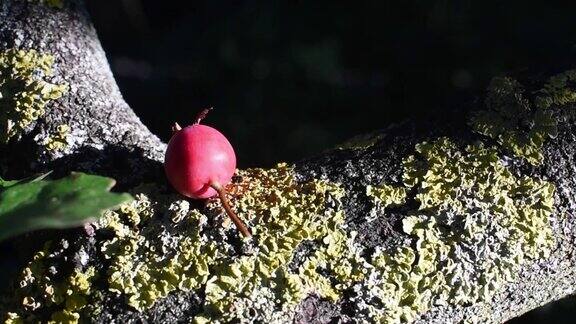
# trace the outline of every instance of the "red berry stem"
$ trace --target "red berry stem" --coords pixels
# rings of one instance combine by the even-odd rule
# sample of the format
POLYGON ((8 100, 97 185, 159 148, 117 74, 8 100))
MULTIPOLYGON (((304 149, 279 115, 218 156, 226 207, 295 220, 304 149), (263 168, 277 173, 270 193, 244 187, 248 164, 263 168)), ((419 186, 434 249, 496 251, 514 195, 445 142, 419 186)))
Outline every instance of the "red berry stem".
POLYGON ((171 129, 173 133, 175 133, 181 130, 183 128, 176 122, 175 122, 172 127, 171 129))
POLYGON ((201 121, 205 118, 206 118, 207 114, 213 109, 213 107, 209 107, 209 108, 203 110, 196 116, 196 120, 194 124, 200 124, 201 121))
POLYGON ((246 226, 238 216, 234 212, 231 208, 227 197, 225 188, 216 182, 212 181, 210 185, 218 194, 222 203, 224 209, 228 215, 234 223, 238 229, 243 235, 245 237, 251 237, 251 234, 246 226))

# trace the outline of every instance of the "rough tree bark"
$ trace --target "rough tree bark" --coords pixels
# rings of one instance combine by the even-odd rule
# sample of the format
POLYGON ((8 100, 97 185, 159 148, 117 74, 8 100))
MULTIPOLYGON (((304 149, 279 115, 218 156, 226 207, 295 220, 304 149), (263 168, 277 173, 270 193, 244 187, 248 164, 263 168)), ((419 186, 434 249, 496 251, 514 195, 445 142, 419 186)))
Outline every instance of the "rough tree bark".
MULTIPOLYGON (((555 121, 558 135, 546 136, 543 146, 537 148, 542 155, 542 163, 530 163, 507 150, 505 142, 473 132, 463 114, 418 124, 408 122, 385 129, 349 146, 325 152, 295 165, 294 177, 300 184, 319 179, 342 185, 345 190, 341 208, 344 212, 347 231, 356 231, 355 243, 363 248, 363 255, 370 255, 376 250, 384 250, 391 253, 405 242, 419 253, 417 240, 407 234, 410 230, 404 220, 420 211, 417 194, 427 191, 422 187, 405 185, 406 204, 386 202, 386 194, 378 204, 367 192, 368 185, 385 188, 389 183, 398 188, 407 176, 406 158, 424 159, 426 155, 455 154, 447 160, 459 167, 463 177, 472 154, 464 151, 466 145, 483 142, 486 147, 494 147, 499 161, 487 162, 491 172, 502 167, 511 173, 506 179, 530 178, 548 182, 554 186, 553 211, 544 219, 547 227, 540 230, 551 233, 543 239, 554 241, 547 248, 545 243, 535 243, 537 248, 547 249, 549 253, 539 254, 526 252, 522 262, 515 263, 513 278, 499 282, 499 289, 489 289, 487 298, 459 302, 450 297, 443 303, 432 303, 414 315, 417 322, 457 322, 462 320, 502 322, 549 302, 565 297, 574 291, 576 263, 574 251, 576 167, 574 162, 576 125, 568 111, 574 108, 568 100, 551 100, 548 110, 555 121), (417 154, 414 147, 426 141, 438 144, 438 148, 421 148, 417 154), (437 138, 449 137, 448 144, 440 145, 437 138)), ((0 51, 14 49, 35 50, 55 57, 54 76, 46 79, 53 84, 67 83, 70 90, 60 98, 49 102, 45 114, 6 144, 0 144, 2 175, 11 178, 50 169, 61 175, 73 169, 111 176, 118 180, 122 189, 129 190, 142 183, 154 183, 158 186, 166 186, 161 167, 165 145, 143 125, 121 96, 82 1, 53 1, 0 0, 0 51), (65 149, 46 150, 46 140, 63 124, 69 126, 65 149)), ((195 291, 173 291, 146 310, 139 312, 118 297, 104 295, 99 313, 81 320, 100 322, 139 320, 144 321, 186 321, 200 313, 203 296, 202 288, 195 291)), ((352 304, 362 302, 362 293, 349 288, 341 300, 331 301, 312 293, 301 301, 292 315, 297 322, 362 321, 352 304)), ((98 239, 84 237, 81 231, 52 233, 48 236, 57 239, 64 236, 75 247, 67 261, 73 268, 81 246, 91 255, 98 247, 98 239)), ((515 92, 505 104, 514 105, 525 102, 515 92)), ((302 258, 311 243, 300 245, 294 259, 302 258)), ((546 79, 529 81, 527 98, 533 84, 543 84, 546 79)), ((486 258, 499 263, 499 251, 486 258)), ((107 289, 106 284, 101 282, 92 289, 107 289)), ((445 209, 432 209, 434 213, 447 213, 445 209)), ((425 175, 416 175, 420 184, 425 175)), ((423 170, 436 162, 428 161, 423 170)), ((444 244, 420 239, 425 243, 444 244)), ((483 262, 472 258, 471 264, 483 262)), ((466 190, 459 188, 453 195, 466 190)), ((444 230, 434 230, 436 236, 444 230)), ((203 206, 193 205, 204 212, 203 206)), ((539 208, 536 213, 547 213, 539 208)), ((398 320, 411 320, 400 316, 398 320)))
POLYGON ((58 160, 58 168, 78 167, 78 163, 88 168, 108 169, 123 179, 141 175, 132 173, 145 172, 147 167, 141 163, 147 160, 161 161, 165 145, 144 126, 123 99, 108 65, 106 57, 83 4, 75 1, 65 3, 65 8, 61 9, 33 1, 2 1, 0 15, 0 46, 4 49, 32 49, 52 55, 55 60, 53 82, 58 83, 65 82, 70 86, 67 95, 56 103, 52 103, 46 113, 28 134, 8 148, 10 158, 5 163, 15 163, 19 167, 6 169, 27 172, 58 160), (70 125, 71 132, 67 147, 63 152, 46 152, 41 143, 62 124, 70 125), (23 165, 21 161, 28 161, 28 165, 23 165), (124 165, 111 165, 117 162, 124 165), (36 138, 30 134, 41 135, 36 138))

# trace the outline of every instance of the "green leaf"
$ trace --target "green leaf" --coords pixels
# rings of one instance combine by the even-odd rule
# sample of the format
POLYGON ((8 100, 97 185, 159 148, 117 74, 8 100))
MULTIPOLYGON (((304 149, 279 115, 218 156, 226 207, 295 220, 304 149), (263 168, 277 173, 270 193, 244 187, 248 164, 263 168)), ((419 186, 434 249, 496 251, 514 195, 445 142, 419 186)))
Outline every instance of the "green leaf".
POLYGON ((132 199, 131 195, 108 192, 115 184, 115 179, 80 173, 73 173, 69 176, 58 180, 42 180, 45 176, 36 177, 27 182, 19 181, 10 181, 0 180, 0 240, 30 231, 39 229, 75 227, 94 220, 102 215, 103 210, 114 208, 132 199))
POLYGON ((0 179, 0 190, 4 188, 5 188, 9 187, 20 182, 20 180, 10 180, 12 181, 5 180, 1 178, 0 179))
POLYGON ((10 187, 16 184, 28 181, 33 182, 39 181, 42 180, 52 173, 52 171, 49 171, 49 172, 38 175, 31 177, 19 180, 5 180, 0 177, 0 190, 10 187))

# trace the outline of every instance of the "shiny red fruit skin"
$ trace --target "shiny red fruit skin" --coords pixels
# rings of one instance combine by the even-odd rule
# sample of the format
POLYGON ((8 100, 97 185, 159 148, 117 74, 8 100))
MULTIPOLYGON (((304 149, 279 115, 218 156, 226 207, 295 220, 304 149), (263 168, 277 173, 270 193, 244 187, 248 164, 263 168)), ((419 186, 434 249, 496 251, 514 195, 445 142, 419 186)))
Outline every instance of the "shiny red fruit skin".
POLYGON ((224 186, 230 182, 236 168, 236 158, 235 153, 231 145, 224 135, 214 128, 199 124, 195 124, 177 131, 170 140, 165 156, 164 167, 168 180, 177 191, 190 198, 203 199, 215 196, 217 192, 210 187, 212 182, 224 186))

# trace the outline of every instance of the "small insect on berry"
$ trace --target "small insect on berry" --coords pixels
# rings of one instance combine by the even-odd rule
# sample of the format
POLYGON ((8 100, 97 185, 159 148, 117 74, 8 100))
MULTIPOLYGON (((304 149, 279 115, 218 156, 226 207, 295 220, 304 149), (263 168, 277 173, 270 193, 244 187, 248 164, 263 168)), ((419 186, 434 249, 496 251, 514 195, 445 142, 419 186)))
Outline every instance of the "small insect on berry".
POLYGON ((199 124, 212 108, 202 110, 198 116, 195 123, 182 129, 177 123, 173 127, 173 135, 168 145, 164 162, 165 172, 169 181, 176 190, 185 196, 196 199, 206 199, 218 195, 226 212, 241 233, 246 237, 252 236, 246 226, 233 211, 227 199, 225 187, 231 180, 236 168, 236 156, 231 144, 222 133, 211 127, 199 124))

